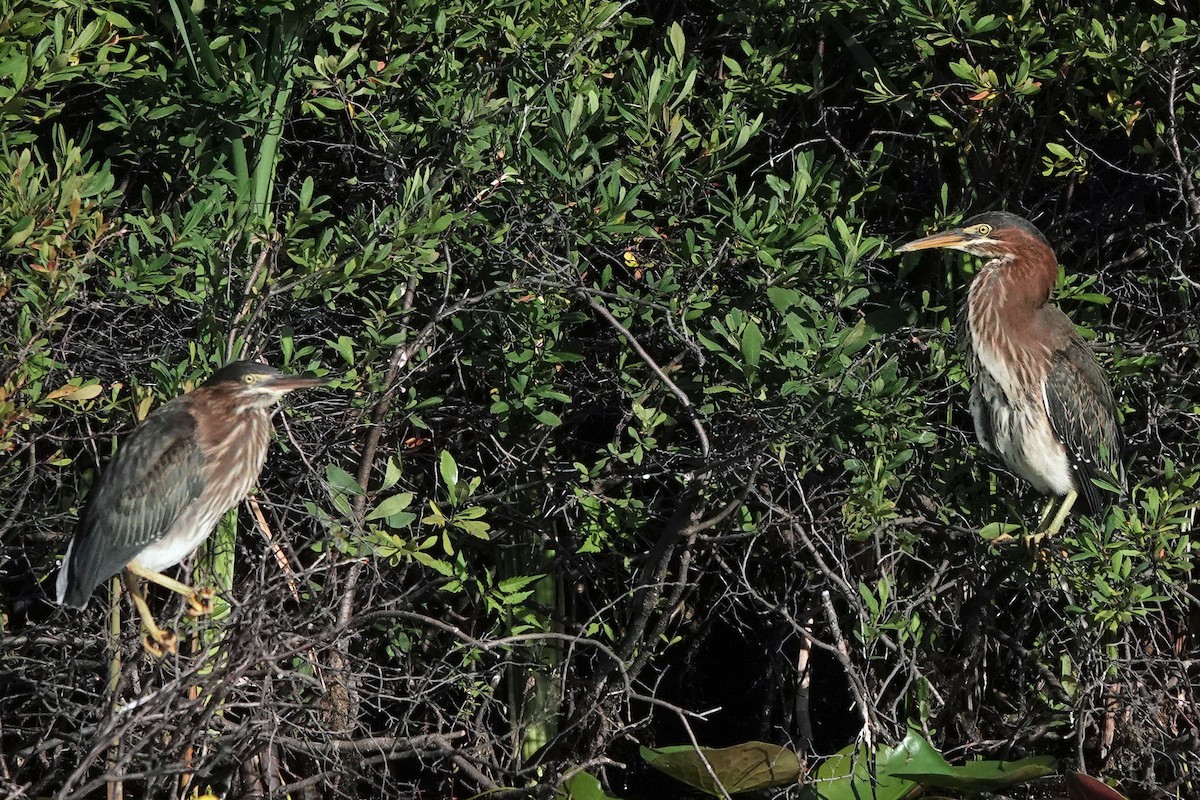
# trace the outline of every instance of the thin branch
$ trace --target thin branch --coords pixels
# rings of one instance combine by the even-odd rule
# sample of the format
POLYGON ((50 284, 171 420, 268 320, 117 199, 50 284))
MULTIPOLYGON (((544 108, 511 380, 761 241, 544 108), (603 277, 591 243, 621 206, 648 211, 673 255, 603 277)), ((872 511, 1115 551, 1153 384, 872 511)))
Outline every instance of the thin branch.
POLYGON ((707 432, 696 414, 688 396, 665 372, 644 348, 633 334, 615 318, 609 310, 588 293, 584 295, 589 304, 594 309, 625 338, 642 359, 679 400, 686 410, 688 416, 700 439, 702 457, 706 462, 709 456, 710 448, 707 432))

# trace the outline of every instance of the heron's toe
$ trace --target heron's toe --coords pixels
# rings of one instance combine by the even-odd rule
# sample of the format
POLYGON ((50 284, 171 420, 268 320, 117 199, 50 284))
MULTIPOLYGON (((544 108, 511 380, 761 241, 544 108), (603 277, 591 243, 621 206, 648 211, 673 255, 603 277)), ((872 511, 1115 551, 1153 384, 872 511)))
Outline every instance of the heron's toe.
POLYGON ((155 632, 147 633, 143 638, 143 647, 151 657, 162 659, 168 653, 175 654, 178 650, 178 638, 172 630, 161 629, 155 632))
POLYGON ((190 617, 195 618, 213 613, 213 601, 215 597, 215 591, 209 587, 205 587, 194 591, 192 595, 187 598, 187 613, 190 617))

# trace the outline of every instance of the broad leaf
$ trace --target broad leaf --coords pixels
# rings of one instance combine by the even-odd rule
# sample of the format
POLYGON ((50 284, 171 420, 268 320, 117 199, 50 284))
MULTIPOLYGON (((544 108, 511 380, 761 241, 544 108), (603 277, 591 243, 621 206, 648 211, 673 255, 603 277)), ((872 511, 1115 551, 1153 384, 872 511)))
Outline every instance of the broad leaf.
POLYGON ((588 773, 582 772, 573 776, 565 782, 554 795, 555 800, 620 800, 605 793, 598 779, 588 773))
POLYGON ((751 791, 796 783, 802 771, 800 760, 794 752, 782 746, 756 741, 719 749, 702 747, 698 750, 689 745, 651 749, 642 747, 640 751, 643 759, 657 769, 685 783, 713 795, 721 794, 705 766, 705 759, 726 791, 732 793, 751 791))
POLYGON ((896 776, 913 780, 925 786, 969 792, 995 791, 1054 773, 1056 765, 1054 757, 1038 756, 1010 762, 992 760, 971 762, 961 766, 949 766, 942 770, 927 772, 915 770, 896 770, 891 773, 896 776))
POLYGON ((370 520, 390 517, 403 511, 409 507, 414 499, 414 495, 409 492, 403 492, 390 496, 381 502, 367 515, 366 519, 370 520))
POLYGON ((1127 800, 1125 796, 1098 780, 1084 773, 1075 772, 1068 774, 1066 782, 1069 797, 1073 800, 1127 800))
POLYGON ((800 796, 805 800, 863 800, 900 800, 914 796, 923 789, 915 781, 897 776, 897 771, 910 770, 933 773, 949 768, 949 764, 925 739, 915 732, 911 732, 897 747, 880 746, 873 752, 865 745, 849 746, 826 760, 815 772, 811 784, 800 796))

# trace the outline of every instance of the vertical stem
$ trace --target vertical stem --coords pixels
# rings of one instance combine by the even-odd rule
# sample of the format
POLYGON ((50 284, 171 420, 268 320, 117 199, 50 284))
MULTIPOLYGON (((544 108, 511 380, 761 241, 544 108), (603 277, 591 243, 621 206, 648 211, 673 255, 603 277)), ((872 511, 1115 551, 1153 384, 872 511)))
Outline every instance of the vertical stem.
MULTIPOLYGON (((230 611, 228 595, 232 590, 235 561, 235 544, 237 532, 237 508, 225 515, 203 547, 197 560, 191 582, 194 587, 211 586, 216 589, 210 621, 210 626, 203 630, 194 629, 190 639, 193 656, 200 656, 206 649, 210 659, 209 666, 200 673, 209 675, 219 664, 218 652, 220 648, 223 631, 223 623, 230 611)), ((194 775, 192 768, 195 756, 195 749, 193 743, 188 743, 184 751, 182 765, 184 769, 179 778, 181 796, 186 794, 191 785, 194 775)), ((194 684, 188 687, 188 698, 193 701, 201 697, 203 687, 194 684)), ((219 707, 214 713, 218 715, 222 713, 219 707)))
MULTIPOLYGON (((121 609, 122 584, 120 574, 110 580, 110 598, 108 636, 108 643, 110 652, 108 690, 111 704, 115 708, 118 700, 117 695, 122 665, 120 649, 121 609)), ((106 788, 107 800, 123 800, 123 782, 119 777, 108 783, 106 788)), ((119 761, 121 739, 118 735, 111 741, 110 754, 106 760, 110 773, 119 761)))
POLYGON ((811 720, 810 703, 811 673, 811 637, 815 621, 815 614, 810 609, 801 620, 801 625, 809 635, 801 637, 799 654, 797 660, 797 671, 798 683, 795 700, 800 750, 805 751, 811 748, 814 737, 811 720))
MULTIPOLYGON (((558 715, 561 690, 558 670, 561 658, 559 639, 549 639, 515 649, 509 677, 510 695, 510 720, 514 749, 525 764, 558 735, 558 715)), ((521 606, 509 609, 507 623, 509 634, 519 626, 524 633, 534 631, 553 632, 555 615, 559 601, 558 583, 553 573, 554 551, 548 548, 536 533, 524 532, 502 558, 501 567, 507 577, 542 575, 531 587, 533 592, 521 606)))

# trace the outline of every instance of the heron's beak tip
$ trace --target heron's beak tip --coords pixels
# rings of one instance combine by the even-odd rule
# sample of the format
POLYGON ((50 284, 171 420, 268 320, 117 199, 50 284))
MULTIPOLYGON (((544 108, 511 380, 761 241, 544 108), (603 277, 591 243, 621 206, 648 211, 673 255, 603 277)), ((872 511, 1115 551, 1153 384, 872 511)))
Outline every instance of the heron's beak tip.
POLYGON ((284 393, 307 388, 313 388, 327 385, 330 382, 325 379, 307 376, 282 375, 271 381, 271 388, 284 393))
POLYGON ((970 236, 958 230, 952 230, 933 234, 926 237, 905 243, 895 248, 894 253, 905 253, 938 248, 956 247, 964 244, 970 240, 970 236))

